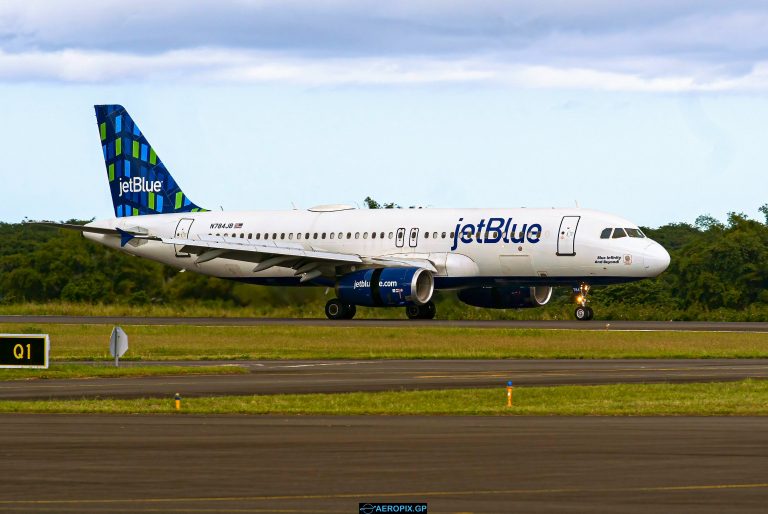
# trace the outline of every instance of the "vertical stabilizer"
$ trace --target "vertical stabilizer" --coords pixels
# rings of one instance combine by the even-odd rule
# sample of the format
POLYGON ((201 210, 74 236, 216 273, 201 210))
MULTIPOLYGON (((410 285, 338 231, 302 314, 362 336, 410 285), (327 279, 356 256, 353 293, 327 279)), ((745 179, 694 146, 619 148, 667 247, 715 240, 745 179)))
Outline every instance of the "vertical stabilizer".
POLYGON ((135 216, 139 215, 205 211, 190 200, 183 192, 125 109, 119 105, 96 105, 95 109, 100 137, 116 217, 135 216))

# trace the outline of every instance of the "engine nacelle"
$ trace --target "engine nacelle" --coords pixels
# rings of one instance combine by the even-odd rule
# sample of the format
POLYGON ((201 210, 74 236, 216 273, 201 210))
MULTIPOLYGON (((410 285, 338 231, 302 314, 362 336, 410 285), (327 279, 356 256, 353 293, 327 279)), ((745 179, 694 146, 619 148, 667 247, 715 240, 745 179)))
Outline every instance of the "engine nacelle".
POLYGON ((346 303, 365 306, 386 306, 423 305, 431 300, 434 290, 434 279, 432 273, 422 268, 379 268, 362 270, 344 275, 338 281, 336 288, 337 295, 340 300, 346 303))
POLYGON ((476 288, 461 289, 458 293, 459 300, 469 305, 477 307, 502 309, 515 308, 527 308, 543 306, 550 300, 552 293, 552 287, 480 287, 476 288))

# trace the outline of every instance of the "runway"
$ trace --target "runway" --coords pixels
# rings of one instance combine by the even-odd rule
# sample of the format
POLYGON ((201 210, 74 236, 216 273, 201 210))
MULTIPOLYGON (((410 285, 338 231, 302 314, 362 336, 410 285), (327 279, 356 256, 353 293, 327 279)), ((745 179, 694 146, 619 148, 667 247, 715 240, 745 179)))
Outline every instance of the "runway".
POLYGON ((0 415, 0 438, 4 441, 0 463, 0 510, 18 512, 358 512, 358 502, 388 501, 429 502, 429 513, 446 512, 585 512, 644 513, 656 511, 684 513, 764 512, 768 493, 768 418, 673 417, 665 418, 428 417, 140 416, 0 415))
POLYGON ((331 320, 316 318, 241 318, 149 317, 89 316, 21 316, 5 315, 0 317, 0 323, 31 323, 141 325, 241 326, 272 326, 276 325, 334 327, 383 327, 392 328, 437 327, 515 329, 592 330, 673 331, 768 332, 768 322, 693 322, 671 321, 586 321, 564 320, 530 321, 504 320, 426 320, 380 319, 331 320))
MULTIPOLYGON (((670 360, 390 360, 282 361, 195 361, 175 362, 159 361, 154 364, 176 364, 187 366, 227 364, 247 367, 250 373, 237 375, 194 375, 167 377, 25 380, 0 381, 0 400, 99 397, 103 398, 168 397, 178 392, 184 397, 230 395, 401 390, 483 387, 504 387, 509 379, 517 386, 654 382, 732 381, 748 378, 768 378, 768 359, 729 359, 695 360, 674 359, 670 360)), ((122 366, 153 364, 144 362, 122 362, 122 366)))

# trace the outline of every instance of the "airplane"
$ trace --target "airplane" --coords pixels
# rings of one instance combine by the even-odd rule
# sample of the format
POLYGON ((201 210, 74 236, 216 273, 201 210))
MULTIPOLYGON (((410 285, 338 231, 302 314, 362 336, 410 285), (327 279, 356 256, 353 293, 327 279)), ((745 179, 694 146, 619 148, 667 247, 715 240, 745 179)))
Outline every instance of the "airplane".
POLYGON ((126 110, 121 105, 95 105, 97 125, 116 217, 80 225, 44 222, 50 226, 81 231, 86 238, 128 254, 157 261, 179 269, 242 282, 272 286, 318 286, 335 289, 335 297, 326 302, 325 315, 334 320, 354 318, 356 307, 403 307, 409 319, 433 319, 436 314, 434 290, 455 290, 462 303, 483 308, 508 309, 539 307, 548 303, 556 286, 573 288, 576 320, 592 320, 595 311, 588 305, 591 286, 624 283, 657 276, 669 266, 670 256, 660 244, 647 237, 637 225, 619 216, 583 208, 361 209, 342 204, 320 205, 304 210, 274 211, 211 211, 196 205, 183 191, 126 110))

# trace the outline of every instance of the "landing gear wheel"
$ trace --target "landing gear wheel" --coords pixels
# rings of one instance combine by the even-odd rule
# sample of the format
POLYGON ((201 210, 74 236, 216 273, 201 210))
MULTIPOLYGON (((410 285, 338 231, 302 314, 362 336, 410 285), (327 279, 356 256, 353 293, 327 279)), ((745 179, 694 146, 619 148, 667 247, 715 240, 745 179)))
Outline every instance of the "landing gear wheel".
POLYGON ((406 306, 406 314, 409 319, 433 319, 436 314, 436 308, 434 302, 430 301, 423 305, 412 305, 406 306))
POLYGON ((356 312, 356 306, 353 304, 346 304, 344 305, 345 313, 343 320, 344 319, 351 319, 355 316, 356 312))
POLYGON ((436 312, 436 307, 433 301, 429 301, 424 305, 422 307, 422 315, 423 313, 422 319, 434 319, 436 312))
POLYGON ((325 308, 325 313, 328 318, 333 320, 350 319, 355 315, 356 310, 355 305, 345 304, 338 299, 333 298, 327 302, 325 308))
POLYGON ((580 321, 585 321, 589 319, 589 317, 588 308, 584 306, 580 306, 575 309, 574 314, 576 319, 580 321))
POLYGON ((592 320, 594 316, 594 312, 592 308, 588 306, 584 306, 587 311, 587 320, 592 320))
POLYGON ((325 313, 328 319, 335 320, 344 319, 345 310, 344 305, 340 300, 336 299, 331 299, 326 303, 325 308, 325 313))

